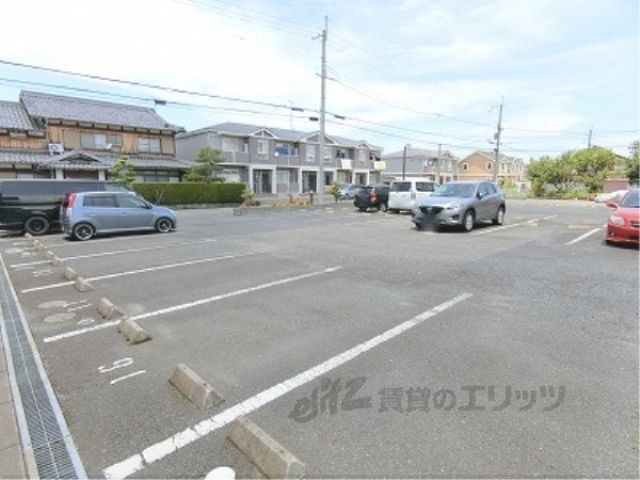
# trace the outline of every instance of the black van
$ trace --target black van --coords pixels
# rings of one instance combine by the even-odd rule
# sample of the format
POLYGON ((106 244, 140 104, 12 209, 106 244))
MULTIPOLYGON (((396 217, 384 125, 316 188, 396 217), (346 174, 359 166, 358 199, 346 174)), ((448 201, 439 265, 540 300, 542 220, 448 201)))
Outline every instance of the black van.
POLYGON ((124 191, 131 192, 131 190, 123 184, 115 182, 84 180, 22 179, 13 179, 11 180, 0 180, 0 229, 6 230, 25 231, 35 236, 47 233, 53 229, 60 230, 59 209, 67 193, 89 191, 124 191))

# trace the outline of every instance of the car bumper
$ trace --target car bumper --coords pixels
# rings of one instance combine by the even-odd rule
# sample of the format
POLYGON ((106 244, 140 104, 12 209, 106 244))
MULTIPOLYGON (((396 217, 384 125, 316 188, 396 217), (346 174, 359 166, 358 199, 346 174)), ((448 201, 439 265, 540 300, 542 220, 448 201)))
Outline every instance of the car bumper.
POLYGON ((412 222, 420 226, 458 226, 462 225, 462 220, 463 216, 461 210, 448 210, 444 209, 436 213, 426 213, 420 210, 414 209, 412 212, 412 222))
POLYGON ((640 229, 628 226, 621 226, 609 223, 608 222, 606 229, 606 241, 614 243, 640 244, 639 234, 640 236, 640 229))

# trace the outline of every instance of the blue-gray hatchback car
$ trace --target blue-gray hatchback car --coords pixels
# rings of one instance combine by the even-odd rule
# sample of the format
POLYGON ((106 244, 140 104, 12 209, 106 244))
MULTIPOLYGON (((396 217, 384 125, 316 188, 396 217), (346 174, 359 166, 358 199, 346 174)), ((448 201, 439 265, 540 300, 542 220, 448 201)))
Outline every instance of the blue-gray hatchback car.
POLYGON ((61 207, 60 214, 61 223, 65 234, 71 238, 83 241, 88 240, 96 235, 110 233, 134 231, 153 230, 163 233, 169 233, 177 227, 177 219, 175 213, 169 208, 154 205, 133 193, 119 192, 83 192, 69 194, 61 207))

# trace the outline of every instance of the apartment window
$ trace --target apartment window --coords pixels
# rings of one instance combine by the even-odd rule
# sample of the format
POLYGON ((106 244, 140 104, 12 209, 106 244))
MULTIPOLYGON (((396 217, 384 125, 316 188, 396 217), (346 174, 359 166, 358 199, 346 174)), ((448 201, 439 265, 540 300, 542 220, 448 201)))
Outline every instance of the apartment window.
POLYGON ((493 169, 493 162, 487 162, 486 167, 487 170, 490 171, 493 169))
POLYGON ((138 152, 157 153, 161 153, 161 148, 160 139, 156 138, 145 137, 139 136, 138 139, 138 152))
POLYGON ((234 138, 223 138, 222 141, 222 150, 228 152, 239 152, 240 150, 240 144, 238 139, 234 138))
POLYGON ((315 156, 316 150, 314 145, 307 145, 306 150, 306 161, 309 162, 314 162, 315 160, 315 156))
POLYGON ((469 168, 469 167, 468 163, 464 162, 466 163, 463 163, 462 168, 463 171, 467 171, 469 168))
POLYGON ((267 140, 258 140, 257 144, 258 158, 263 159, 267 159, 269 156, 269 141, 267 140))
POLYGON ((277 183, 280 184, 287 184, 287 186, 290 182, 290 173, 287 169, 283 171, 277 171, 277 183))
POLYGON ((122 137, 118 134, 106 134, 96 133, 82 132, 80 136, 80 142, 81 148, 100 150, 106 150, 112 147, 120 147, 122 144, 122 137))
POLYGON ((367 153, 366 149, 358 149, 357 152, 357 157, 359 162, 364 163, 367 161, 367 153))
POLYGON ((275 148, 275 153, 282 156, 286 156, 297 155, 297 152, 292 144, 288 143, 277 142, 275 148))
POLYGON ((324 156, 325 161, 332 158, 332 147, 326 146, 325 145, 324 156))

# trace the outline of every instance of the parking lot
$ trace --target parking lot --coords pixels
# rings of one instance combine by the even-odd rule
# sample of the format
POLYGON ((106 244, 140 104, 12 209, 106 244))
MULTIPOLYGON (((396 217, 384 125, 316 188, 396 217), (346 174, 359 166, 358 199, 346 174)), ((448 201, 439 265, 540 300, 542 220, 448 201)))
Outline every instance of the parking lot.
POLYGON ((606 246, 603 241, 608 208, 586 202, 517 200, 509 202, 504 226, 481 226, 470 232, 417 232, 406 214, 355 211, 348 202, 315 209, 270 210, 234 215, 232 209, 180 210, 175 233, 110 236, 83 242, 71 241, 58 234, 38 238, 45 248, 38 250, 22 236, 6 235, 0 242, 5 270, 88 478, 203 478, 216 467, 231 466, 239 478, 262 476, 227 438, 230 423, 244 414, 305 464, 308 478, 367 477, 636 477, 638 472, 638 249, 606 246), (224 399, 223 403, 200 410, 168 381, 178 364, 188 365, 224 399), (149 341, 130 345, 117 330, 121 318, 102 318, 94 307, 105 298, 152 336, 149 341), (71 267, 93 288, 82 292, 62 274, 71 267), (55 266, 44 254, 51 251, 62 263, 55 266))

